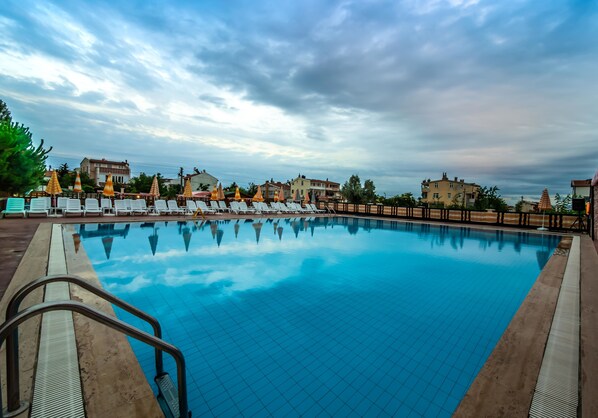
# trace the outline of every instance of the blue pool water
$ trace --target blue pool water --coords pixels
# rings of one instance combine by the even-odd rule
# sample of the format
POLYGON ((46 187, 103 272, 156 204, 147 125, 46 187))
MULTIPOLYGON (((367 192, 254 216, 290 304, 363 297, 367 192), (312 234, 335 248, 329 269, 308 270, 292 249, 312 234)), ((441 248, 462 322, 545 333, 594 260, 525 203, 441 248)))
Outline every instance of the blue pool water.
MULTIPOLYGON (((76 229, 104 288, 158 318, 164 328, 164 339, 178 346, 186 356, 190 407, 195 416, 404 416, 447 417, 452 414, 509 323, 558 242, 559 237, 397 222, 344 218, 206 222, 162 222, 138 224, 78 225, 76 229)), ((152 348, 132 340, 131 344, 151 384, 155 374, 152 348)), ((150 332, 149 327, 120 310, 117 315, 150 332)), ((174 361, 167 359, 168 370, 175 381, 174 361)))

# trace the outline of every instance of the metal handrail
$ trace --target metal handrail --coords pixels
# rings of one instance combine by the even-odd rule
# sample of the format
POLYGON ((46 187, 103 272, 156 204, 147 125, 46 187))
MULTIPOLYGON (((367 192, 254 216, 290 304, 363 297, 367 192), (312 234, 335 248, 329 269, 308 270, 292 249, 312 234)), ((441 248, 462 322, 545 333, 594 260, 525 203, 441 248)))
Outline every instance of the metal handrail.
MULTIPOLYGON (((118 331, 152 346, 161 351, 165 351, 173 357, 177 366, 177 381, 179 401, 179 417, 186 418, 190 415, 188 409, 186 385, 186 380, 185 361, 182 352, 176 347, 144 331, 138 329, 117 318, 108 315, 103 312, 79 302, 73 301, 54 301, 50 302, 46 302, 27 308, 4 322, 0 327, 0 347, 6 338, 14 329, 18 329, 18 325, 32 317, 51 311, 69 311, 76 312, 118 331)), ((3 417, 1 392, 0 390, 0 418, 3 417)))
MULTIPOLYGON (((119 298, 92 284, 77 276, 71 275, 51 275, 40 278, 25 285, 14 294, 8 303, 5 320, 8 320, 17 314, 21 303, 27 295, 36 289, 47 284, 55 282, 66 282, 75 284, 81 287, 149 323, 152 327, 156 338, 162 339, 161 327, 158 320, 119 298)), ((11 334, 7 336, 6 358, 7 366, 7 408, 9 412, 14 411, 20 408, 20 404, 18 340, 18 331, 16 328, 11 334)), ((162 351, 155 347, 155 357, 156 373, 158 377, 164 373, 162 351)))

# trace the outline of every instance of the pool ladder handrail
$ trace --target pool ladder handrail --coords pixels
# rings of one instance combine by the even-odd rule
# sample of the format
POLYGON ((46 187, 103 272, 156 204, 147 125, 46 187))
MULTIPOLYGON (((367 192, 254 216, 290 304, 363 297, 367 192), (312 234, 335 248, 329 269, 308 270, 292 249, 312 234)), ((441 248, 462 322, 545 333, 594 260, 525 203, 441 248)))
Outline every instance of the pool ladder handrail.
MULTIPOLYGON (((181 417, 185 417, 187 409, 186 379, 184 363, 184 358, 178 349, 162 340, 161 327, 158 320, 123 300, 77 276, 60 274, 42 277, 27 284, 17 291, 11 298, 7 307, 5 322, 0 329, 4 329, 5 325, 14 317, 19 315, 19 308, 21 303, 27 295, 36 289, 47 284, 57 282, 66 282, 75 284, 149 323, 154 330, 153 341, 140 340, 154 347, 155 353, 156 379, 164 375, 162 351, 166 351, 156 341, 160 342, 176 349, 179 353, 182 361, 183 380, 181 383, 181 371, 177 370, 179 391, 179 409, 181 417), (184 409, 181 403, 183 397, 185 401, 184 409)), ((20 413, 28 403, 21 404, 19 388, 18 339, 18 323, 11 334, 6 335, 7 346, 6 353, 8 412, 11 417, 16 412, 20 413)), ((141 333, 146 333, 94 308, 88 307, 92 314, 80 313, 105 325, 138 339, 140 339, 117 328, 104 318, 100 321, 98 313, 123 323, 141 333)), ((1 393, 0 394, 0 418, 3 417, 1 393)), ((41 307, 48 303, 41 303, 26 310, 41 307)), ((168 353, 174 356, 179 370, 179 361, 174 354, 168 353)), ((5 338, 1 337, 0 342, 0 347, 5 338)), ((68 303, 73 301, 61 301, 61 303, 68 303)))

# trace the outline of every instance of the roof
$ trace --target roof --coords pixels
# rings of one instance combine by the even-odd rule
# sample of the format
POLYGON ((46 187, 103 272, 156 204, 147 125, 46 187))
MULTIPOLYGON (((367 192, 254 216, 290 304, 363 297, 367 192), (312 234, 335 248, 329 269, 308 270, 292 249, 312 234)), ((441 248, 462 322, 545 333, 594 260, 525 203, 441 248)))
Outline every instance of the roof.
POLYGON ((109 164, 124 165, 128 166, 129 165, 128 161, 112 161, 104 159, 89 159, 87 160, 91 163, 100 163, 109 164))
POLYGON ((591 179, 587 179, 583 180, 571 180, 571 187, 589 187, 591 184, 591 179))
POLYGON ((473 186, 480 187, 482 187, 480 185, 476 183, 472 183, 466 182, 459 180, 455 181, 454 179, 440 179, 436 180, 426 180, 422 181, 422 184, 429 183, 441 182, 443 181, 460 184, 473 186))

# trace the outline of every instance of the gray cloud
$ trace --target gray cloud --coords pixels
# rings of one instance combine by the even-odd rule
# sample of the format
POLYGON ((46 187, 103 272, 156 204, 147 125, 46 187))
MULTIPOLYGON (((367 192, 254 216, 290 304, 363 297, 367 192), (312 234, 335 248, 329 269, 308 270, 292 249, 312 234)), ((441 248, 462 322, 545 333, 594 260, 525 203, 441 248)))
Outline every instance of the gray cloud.
POLYGON ((299 172, 344 181, 352 172, 375 180, 381 193, 418 192, 422 178, 439 176, 443 171, 483 184, 499 186, 504 195, 534 194, 546 186, 562 193, 568 191, 571 178, 588 178, 597 167, 597 148, 594 144, 598 94, 596 9, 587 2, 481 2, 468 6, 452 6, 449 2, 333 1, 279 2, 274 6, 268 2, 185 3, 153 2, 134 5, 99 2, 92 8, 60 2, 50 3, 59 16, 69 16, 95 39, 89 48, 73 43, 57 30, 41 24, 29 10, 9 1, 2 16, 13 23, 7 31, 14 45, 0 43, 0 55, 12 52, 44 54, 113 87, 80 92, 81 82, 65 78, 48 82, 18 74, 0 74, 0 93, 18 116, 55 141, 55 148, 88 154, 98 152, 98 143, 114 143, 114 155, 144 164, 170 160, 168 167, 193 166, 209 159, 213 172, 223 178, 289 178, 299 172), (255 119, 246 112, 250 105, 262 109, 255 119), (247 155, 254 143, 257 155, 247 155))

